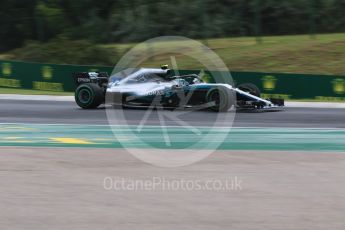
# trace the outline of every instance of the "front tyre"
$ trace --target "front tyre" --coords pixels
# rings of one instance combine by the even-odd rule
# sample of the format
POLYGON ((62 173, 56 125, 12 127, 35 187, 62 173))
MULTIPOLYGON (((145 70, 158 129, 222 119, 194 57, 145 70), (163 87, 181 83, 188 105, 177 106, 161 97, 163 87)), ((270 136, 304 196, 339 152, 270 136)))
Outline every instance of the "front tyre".
POLYGON ((241 84, 237 87, 241 90, 251 94, 255 96, 260 97, 261 93, 259 88, 254 84, 250 83, 244 83, 242 84, 241 84))
POLYGON ((79 85, 75 92, 75 100, 79 107, 83 108, 84 109, 89 109, 96 108, 101 104, 104 102, 104 92, 102 88, 97 84, 93 83, 84 83, 86 84, 79 85))
POLYGON ((228 89, 220 87, 218 88, 213 88, 208 91, 206 97, 206 101, 209 105, 209 107, 208 107, 211 111, 218 112, 225 112, 229 110, 234 103, 233 104, 233 99, 234 99, 231 92, 228 89))

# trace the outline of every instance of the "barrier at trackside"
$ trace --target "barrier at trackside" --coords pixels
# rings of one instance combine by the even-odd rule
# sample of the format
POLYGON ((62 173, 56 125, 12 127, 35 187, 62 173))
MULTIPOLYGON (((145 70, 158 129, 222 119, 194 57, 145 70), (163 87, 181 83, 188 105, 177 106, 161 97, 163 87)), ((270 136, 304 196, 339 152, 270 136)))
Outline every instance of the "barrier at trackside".
MULTIPOLYGON (((295 74, 269 73, 247 72, 230 72, 236 84, 247 82, 253 83, 260 88, 264 97, 274 97, 283 98, 288 100, 298 99, 332 101, 345 101, 345 76, 325 75, 295 74)), ((55 91, 74 91, 75 87, 72 77, 73 72, 98 71, 111 73, 114 67, 98 66, 59 65, 53 64, 34 63, 11 61, 0 61, 0 87, 55 91)), ((205 71, 205 78, 210 82, 214 82, 214 77, 218 72, 213 72, 205 71)), ((201 71, 184 70, 180 70, 179 73, 198 73, 201 71)))
POLYGON ((18 88, 27 89, 39 90, 54 91, 60 91, 58 92, 67 91, 73 91, 75 87, 74 82, 71 75, 75 72, 93 71, 112 72, 112 67, 89 66, 67 65, 46 64, 40 63, 34 63, 11 61, 0 61, 0 87, 18 88))

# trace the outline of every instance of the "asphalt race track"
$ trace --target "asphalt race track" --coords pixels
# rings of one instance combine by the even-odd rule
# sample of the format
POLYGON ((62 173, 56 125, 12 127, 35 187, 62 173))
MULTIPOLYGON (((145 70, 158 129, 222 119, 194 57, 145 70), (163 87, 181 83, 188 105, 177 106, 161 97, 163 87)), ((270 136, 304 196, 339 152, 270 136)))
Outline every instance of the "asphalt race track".
MULTIPOLYGON (((177 149, 165 148, 159 117, 155 111, 150 115, 135 139, 130 131, 140 125, 146 114, 146 110, 124 110, 124 118, 119 119, 116 129, 122 130, 116 143, 108 122, 105 107, 89 111, 80 109, 73 102, 10 100, 0 100, 0 219, 1 229, 26 229, 30 230, 61 229, 81 230, 110 229, 130 230, 135 229, 151 230, 155 229, 170 230, 180 229, 249 230, 304 230, 345 229, 345 110, 320 108, 288 108, 280 112, 231 112, 235 117, 232 131, 212 154, 196 163, 181 167, 158 167, 140 160, 129 153, 129 148, 138 149, 145 154, 161 154, 165 156, 189 156, 195 152, 200 153, 208 149, 201 147, 186 149, 183 144, 197 142, 204 132, 224 132, 232 122, 210 131, 215 119, 223 114, 202 111, 194 112, 188 111, 179 116, 185 127, 177 127, 177 121, 166 120, 167 132, 172 135, 170 144, 178 143, 177 149), (153 144, 156 148, 143 148, 138 140, 153 144), (193 134, 193 126, 198 127, 201 135, 193 134)), ((168 114, 178 115, 181 111, 162 111, 168 114)), ((214 140, 204 140, 206 146, 214 140)))
MULTIPOLYGON (((93 110, 82 110, 73 102, 39 101, 0 100, 0 123, 32 123, 55 124, 108 124, 105 107, 101 107, 93 110)), ((233 126, 236 127, 276 127, 321 128, 345 128, 345 109, 315 108, 286 108, 285 111, 275 112, 241 112, 237 111, 233 126)), ((215 120, 219 114, 211 112, 201 111, 186 112, 179 118, 191 125, 200 126, 212 126, 215 120)), ((123 124, 136 125, 141 121, 145 113, 145 110, 133 109, 124 109, 125 121, 118 121, 123 124)), ((160 125, 157 116, 152 115, 148 119, 146 125, 160 125)), ((167 121, 166 125, 177 125, 172 121, 167 121)), ((168 110, 167 113, 175 113, 168 110)), ((229 122, 228 126, 233 125, 229 122)))

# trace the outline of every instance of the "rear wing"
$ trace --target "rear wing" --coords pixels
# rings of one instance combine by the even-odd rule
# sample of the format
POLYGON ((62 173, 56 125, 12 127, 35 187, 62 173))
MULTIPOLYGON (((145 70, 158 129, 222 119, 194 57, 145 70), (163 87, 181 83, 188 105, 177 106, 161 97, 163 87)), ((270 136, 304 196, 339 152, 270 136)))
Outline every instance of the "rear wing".
POLYGON ((77 73, 74 73, 73 76, 75 84, 78 86, 85 83, 95 83, 100 85, 101 87, 103 84, 107 84, 109 79, 109 76, 107 72, 81 72, 77 73))

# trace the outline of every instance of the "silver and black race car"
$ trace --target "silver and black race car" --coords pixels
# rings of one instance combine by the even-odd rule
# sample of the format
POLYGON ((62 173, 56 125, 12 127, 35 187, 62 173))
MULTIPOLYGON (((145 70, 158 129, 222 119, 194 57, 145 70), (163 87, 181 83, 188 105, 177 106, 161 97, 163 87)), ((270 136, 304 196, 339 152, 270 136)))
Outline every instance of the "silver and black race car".
POLYGON ((81 108, 88 109, 95 108, 104 103, 119 106, 136 108, 140 107, 153 108, 165 108, 169 109, 184 108, 206 109, 217 112, 222 112, 227 111, 232 107, 243 109, 270 110, 281 110, 284 106, 284 101, 280 99, 264 99, 260 97, 260 90, 254 84, 248 83, 242 84, 235 87, 229 84, 211 83, 206 83, 196 74, 191 74, 178 76, 174 76, 173 72, 165 66, 161 68, 151 68, 129 69, 113 75, 109 77, 107 73, 97 72, 86 72, 74 74, 75 82, 77 86, 75 93, 75 101, 81 108))

